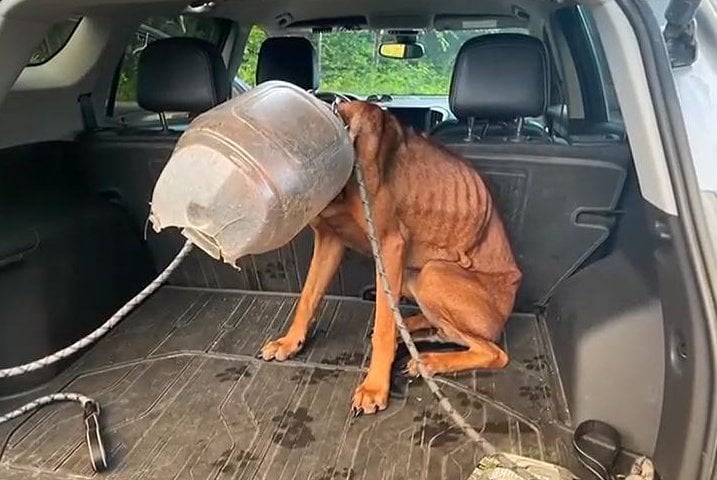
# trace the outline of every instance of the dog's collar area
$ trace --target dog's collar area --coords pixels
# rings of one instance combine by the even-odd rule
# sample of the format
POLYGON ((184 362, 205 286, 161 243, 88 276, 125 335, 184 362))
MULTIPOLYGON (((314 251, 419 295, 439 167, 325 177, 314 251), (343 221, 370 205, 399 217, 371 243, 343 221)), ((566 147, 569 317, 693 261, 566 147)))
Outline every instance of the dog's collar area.
MULTIPOLYGON (((344 126, 344 128, 348 130, 348 125, 341 116, 338 111, 339 105, 344 102, 349 102, 350 100, 346 97, 342 95, 333 93, 334 97, 330 104, 328 105, 332 113, 341 121, 344 126)), ((318 98, 315 91, 310 91, 311 94, 318 98)))
POLYGON ((341 102, 342 101, 338 98, 340 97, 335 97, 331 103, 331 109, 333 114, 337 116, 339 116, 338 111, 338 107, 341 102))
POLYGON ((339 113, 338 109, 340 104, 348 100, 344 99, 343 99, 337 95, 338 96, 335 96, 331 104, 331 110, 334 115, 344 124, 344 128, 348 130, 348 125, 344 120, 339 113))

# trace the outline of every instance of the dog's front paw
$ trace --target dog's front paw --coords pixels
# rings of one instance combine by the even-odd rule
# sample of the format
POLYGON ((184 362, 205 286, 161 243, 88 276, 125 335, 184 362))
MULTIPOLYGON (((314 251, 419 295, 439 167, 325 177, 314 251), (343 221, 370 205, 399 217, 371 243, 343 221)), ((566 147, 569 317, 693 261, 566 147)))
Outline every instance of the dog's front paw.
MULTIPOLYGON (((403 373, 407 376, 412 377, 416 377, 420 376, 420 372, 418 367, 418 363, 415 359, 411 358, 407 363, 406 367, 403 373)), ((424 365, 430 374, 434 373, 430 360, 430 356, 426 354, 418 354, 424 365)))
POLYGON ((352 411, 355 417, 363 414, 373 414, 385 409, 388 405, 389 387, 389 382, 377 382, 366 379, 355 391, 352 403, 352 411))
POLYGON ((261 349, 261 358, 266 361, 274 360, 283 361, 293 356, 300 351, 304 343, 303 339, 286 336, 275 340, 267 342, 261 349))

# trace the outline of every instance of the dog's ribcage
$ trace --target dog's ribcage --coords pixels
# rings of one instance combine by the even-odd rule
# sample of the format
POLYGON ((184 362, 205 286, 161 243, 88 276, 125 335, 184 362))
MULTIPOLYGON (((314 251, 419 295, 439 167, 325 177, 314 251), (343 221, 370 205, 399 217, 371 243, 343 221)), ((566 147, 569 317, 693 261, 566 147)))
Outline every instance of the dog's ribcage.
POLYGON ((475 245, 490 218, 492 210, 492 204, 487 188, 476 171, 462 161, 447 155, 441 149, 423 148, 415 155, 405 155, 400 158, 390 178, 391 187, 396 196, 397 212, 402 222, 409 230, 412 238, 421 243, 428 243, 438 247, 447 246, 468 250, 475 245))

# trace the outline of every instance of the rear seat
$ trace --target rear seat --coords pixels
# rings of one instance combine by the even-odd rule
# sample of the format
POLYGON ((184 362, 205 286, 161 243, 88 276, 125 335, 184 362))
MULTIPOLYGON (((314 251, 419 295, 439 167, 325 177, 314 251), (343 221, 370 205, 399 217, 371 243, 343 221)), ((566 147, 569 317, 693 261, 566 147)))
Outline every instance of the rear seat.
MULTIPOLYGON (((125 208, 130 215, 137 231, 144 235, 153 186, 172 152, 182 131, 167 128, 163 118, 164 128, 140 128, 131 126, 88 133, 79 139, 80 153, 89 184, 99 193, 125 208)), ((229 76, 219 52, 213 44, 194 38, 168 38, 152 42, 143 50, 138 63, 137 100, 140 107, 163 116, 165 112, 187 112, 192 116, 201 113, 226 100, 230 92, 229 76)), ((178 232, 168 231, 158 235, 148 232, 147 239, 155 269, 160 270, 166 266, 184 241, 178 232)), ((202 269, 201 264, 208 261, 200 251, 195 253, 175 275, 172 282, 195 277, 202 269)))
POLYGON ((515 118, 544 116, 547 107, 549 68, 547 54, 540 40, 522 35, 496 34, 470 40, 458 54, 451 85, 450 104, 459 121, 439 128, 434 132, 434 138, 463 155, 485 176, 502 213, 524 276, 516 304, 519 309, 529 309, 547 299, 558 284, 582 265, 607 239, 613 227, 615 211, 622 192, 630 160, 630 151, 626 143, 607 142, 602 144, 569 145, 545 134, 534 136, 527 132, 508 134, 468 135, 468 118, 484 119, 488 125, 515 118))
MULTIPOLYGON (((614 225, 613 212, 617 207, 630 163, 630 152, 626 143, 611 143, 574 146, 550 134, 539 122, 524 122, 522 130, 517 133, 515 119, 529 117, 543 118, 545 114, 549 81, 549 60, 541 41, 527 36, 499 34, 468 42, 457 58, 456 67, 461 77, 452 81, 451 104, 460 121, 440 127, 434 138, 461 153, 485 175, 501 209, 524 274, 523 284, 516 303, 519 310, 530 310, 549 296, 560 281, 575 271, 605 243, 614 225), (468 118, 475 118, 492 126, 483 137, 478 130, 468 142, 468 118), (508 81, 506 75, 514 76, 517 81, 508 81), (498 50, 498 57, 490 58, 498 50), (500 72, 501 66, 508 71, 500 72)), ((277 251, 245 259, 245 272, 251 289, 299 292, 312 254, 312 235, 305 230, 289 245, 277 251)), ((375 275, 372 259, 348 252, 330 289, 332 293, 356 296, 372 291, 375 275)))
MULTIPOLYGON (((246 258, 240 263, 246 276, 246 282, 250 288, 269 291, 299 292, 303 284, 313 252, 313 236, 309 228, 302 231, 289 245, 277 251, 246 258)), ((319 86, 319 74, 316 52, 310 41, 302 37, 274 37, 264 40, 260 50, 256 75, 257 84, 272 80, 283 80, 294 84, 306 90, 316 90, 319 86)), ((339 273, 329 288, 329 293, 341 295, 359 296, 374 284, 374 273, 372 260, 349 250, 344 258, 339 273)))
MULTIPOLYGON (((621 142, 586 146, 570 146, 545 137, 543 129, 525 130, 519 137, 499 133, 488 139, 466 141, 467 125, 459 123, 441 129, 435 138, 464 155, 485 175, 500 206, 524 274, 523 286, 518 297, 518 309, 527 310, 547 297, 562 279, 569 275, 603 244, 610 234, 614 221, 610 213, 616 209, 630 161, 629 147, 621 142)), ((153 185, 170 156, 177 134, 109 132, 90 136, 82 141, 83 153, 95 187, 129 209, 138 229, 144 229, 153 185)), ((196 250, 170 281, 177 285, 286 292, 300 292, 312 254, 312 236, 308 229, 303 231, 288 245, 276 251, 240 259, 241 272, 212 259, 196 250)), ((537 60, 525 54, 508 56, 512 62, 507 65, 521 77, 521 82, 485 82, 484 76, 492 72, 473 68, 473 51, 468 60, 467 77, 452 86, 452 108, 478 118, 493 121, 486 112, 501 111, 500 119, 536 114, 535 105, 542 105, 547 72, 534 68, 537 60), (520 65, 521 60, 529 60, 530 69, 520 65), (528 110, 519 98, 532 105, 528 110)), ((301 73, 295 77, 289 76, 289 70, 283 71, 280 78, 306 88, 316 86, 314 50, 298 43, 303 39, 267 39, 269 46, 262 49, 259 65, 281 65, 286 54, 303 48, 302 67, 294 66, 291 70, 301 73)), ((349 252, 329 290, 333 294, 360 296, 374 285, 373 259, 349 252)), ((156 268, 164 268, 184 240, 177 232, 163 232, 159 235, 149 232, 148 243, 156 268)), ((275 78, 265 73, 270 70, 260 70, 256 80, 265 81, 275 78)), ((491 48, 490 38, 484 38, 476 48, 491 48)), ((525 49, 525 40, 519 40, 508 48, 525 49)), ((175 102, 170 89, 163 92, 166 102, 175 102)), ((541 55, 539 46, 531 41, 533 55, 541 55)), ((215 82, 214 78, 194 79, 195 82, 215 82)), ((173 55, 174 61, 184 63, 179 56, 173 55)), ((177 69, 177 76, 188 69, 177 69)), ((209 91, 205 86, 198 91, 209 91)))
MULTIPOLYGON (((144 234, 153 187, 174 148, 180 132, 169 130, 126 128, 92 133, 80 139, 80 150, 89 184, 97 191, 124 207, 129 213, 138 231, 144 234)), ((140 105, 151 111, 205 111, 226 97, 214 94, 228 78, 217 54, 210 52, 211 45, 192 39, 168 39, 153 42, 143 52, 139 66, 138 90, 140 105), (192 62, 203 62, 208 59, 215 65, 212 75, 197 74, 208 70, 202 68, 192 68, 192 62)), ((275 252, 243 258, 239 261, 240 271, 216 261, 196 249, 170 279, 170 283, 186 286, 291 292, 300 291, 312 254, 312 235, 306 229, 289 245, 275 252)), ((308 90, 318 86, 318 73, 315 52, 310 42, 300 37, 268 38, 261 47, 256 82, 275 80, 288 81, 308 90)), ((184 240, 178 232, 169 230, 156 235, 151 230, 147 232, 147 243, 156 271, 163 269, 177 252, 184 240)), ((348 285, 345 291, 337 280, 330 292, 358 294, 365 283, 373 283, 370 259, 355 259, 368 273, 357 278, 368 278, 359 285, 348 285)))

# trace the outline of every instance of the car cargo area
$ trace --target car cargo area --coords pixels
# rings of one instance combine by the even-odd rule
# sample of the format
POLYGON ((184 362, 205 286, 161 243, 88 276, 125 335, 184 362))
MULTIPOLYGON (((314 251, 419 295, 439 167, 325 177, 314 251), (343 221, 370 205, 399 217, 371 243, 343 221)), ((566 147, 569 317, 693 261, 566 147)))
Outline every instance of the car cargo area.
MULTIPOLYGON (((401 375, 408 353, 400 345, 389 408, 380 414, 353 418, 349 401, 364 372, 370 350, 374 289, 371 259, 348 253, 323 305, 309 341, 299 356, 282 364, 257 359, 261 345, 283 332, 290 321, 311 255, 312 235, 306 231, 279 251, 243 258, 238 271, 195 250, 159 291, 82 356, 32 374, 0 381, 0 411, 5 412, 47 392, 76 391, 96 398, 102 406, 102 424, 110 465, 109 478, 304 478, 321 479, 392 478, 467 478, 483 454, 446 418, 426 386, 401 375)), ((506 369, 437 377, 444 393, 477 430, 503 450, 554 462, 580 472, 571 443, 575 422, 594 417, 619 425, 627 449, 642 452, 654 446, 660 408, 661 352, 650 347, 661 340, 659 300, 655 293, 642 206, 631 170, 580 157, 623 150, 623 145, 607 145, 601 149, 572 147, 573 160, 551 161, 490 146, 482 161, 519 251, 532 252, 523 266, 528 278, 501 342, 512 360, 506 369), (563 212, 551 216, 562 235, 553 246, 549 231, 526 227, 531 217, 552 192, 563 196, 566 190, 532 189, 509 183, 528 175, 544 182, 572 170, 588 187, 569 200, 578 205, 586 194, 609 202, 622 212, 620 223, 606 222, 605 216, 583 219, 603 226, 574 225, 563 212), (655 392, 620 405, 627 388, 655 392), (543 308, 529 306, 544 295, 550 297, 543 308), (606 175, 580 176, 583 166, 606 175), (500 155, 517 159, 501 164, 500 155)), ((3 317, 14 320, 1 322, 2 366, 14 365, 49 354, 91 331, 145 285, 176 254, 183 241, 178 231, 146 232, 147 199, 173 144, 171 139, 147 147, 130 139, 95 136, 72 142, 50 142, 2 150, 4 205, 13 205, 14 221, 4 223, 3 317)), ((54 404, 1 426, 1 478, 83 478, 93 475, 87 456, 81 408, 74 404, 54 404)), ((447 348, 431 342, 418 342, 420 350, 447 348)))
MULTIPOLYGON (((297 296, 192 288, 164 287, 57 379, 31 394, 0 403, 2 411, 48 390, 82 391, 101 402, 111 471, 107 478, 267 478, 276 479, 431 478, 466 479, 483 454, 445 418, 430 392, 418 380, 409 385, 397 371, 389 408, 379 415, 354 418, 349 409, 351 396, 366 367, 373 303, 335 296, 325 301, 307 347, 292 361, 266 363, 254 357, 265 341, 281 333, 289 321, 297 296)), ((440 386, 470 423, 503 450, 569 464, 570 434, 559 423, 566 414, 544 325, 531 315, 514 315, 503 342, 513 360, 508 368, 499 372, 479 372, 442 379, 440 386)), ((74 404, 47 408, 1 431, 8 438, 0 474, 3 479, 46 478, 79 478, 92 475, 87 461, 81 409, 74 404)))
MULTIPOLYGON (((575 428, 590 419, 613 425, 623 439, 614 473, 624 473, 643 454, 671 468, 681 454, 692 391, 671 387, 698 378, 685 305, 664 300, 690 284, 676 280, 681 258, 669 242, 681 240, 646 195, 645 175, 663 173, 653 166, 661 139, 642 110, 631 111, 632 131, 626 130, 621 108, 650 103, 632 93, 632 76, 616 91, 596 23, 591 12, 607 6, 543 1, 470 3, 460 0, 441 2, 257 1, 187 2, 56 2, 47 15, 35 5, 19 12, 8 39, 20 38, 34 14, 38 37, 51 27, 50 17, 63 15, 65 42, 38 60, 16 59, 17 82, 0 105, 0 371, 46 357, 93 332, 168 266, 186 240, 175 227, 155 232, 149 219, 155 185, 190 121, 228 100, 265 81, 281 80, 328 103, 343 98, 374 103, 395 116, 405 145, 409 130, 460 156, 481 175, 493 206, 484 217, 499 213, 522 277, 511 315, 499 343, 511 359, 507 367, 434 377, 458 413, 499 450, 561 465, 587 480, 572 443, 575 428), (426 41, 426 57, 402 63, 375 53, 385 33, 392 40, 426 41), (679 328, 667 329, 667 318, 678 319, 679 328)), ((45 394, 74 391, 97 399, 109 470, 98 475, 89 462, 84 413, 79 403, 53 403, 0 424, 0 480, 105 478, 121 480, 182 479, 467 480, 485 453, 452 423, 421 378, 409 380, 403 371, 410 354, 399 340, 387 410, 355 417, 350 402, 369 365, 376 294, 374 259, 347 249, 300 354, 284 362, 261 360, 261 346, 285 333, 293 317, 314 251, 312 229, 305 228, 281 249, 239 257, 235 268, 195 248, 160 288, 96 343, 68 358, 30 373, 0 378, 0 416, 45 394)), ((297 114, 304 138, 295 139, 283 108, 270 108, 277 119, 261 138, 299 143, 320 129, 297 114)), ((473 201, 459 187, 426 194, 426 204, 473 201)), ((289 176, 268 152, 250 160, 271 173, 289 176)), ((415 335, 420 351, 465 348, 415 335)), ((411 211, 450 218, 452 209, 411 211)), ((464 255, 464 250, 437 242, 428 246, 464 255)), ((584 440, 603 454, 605 443, 592 436, 584 440)), ((303 169, 318 177, 335 166, 328 163, 318 170, 303 169)), ((482 273, 476 263, 463 268, 476 278, 482 273)), ((402 298, 404 314, 419 307, 402 298)), ((466 287, 463 299, 484 299, 466 287)), ((346 166, 355 154, 347 139, 346 166)), ((505 301, 497 327, 511 309, 505 301)), ((415 191, 434 179, 425 174, 415 191)), ((502 253, 509 250, 500 227, 502 253)), ((441 296, 443 280, 432 287, 441 296)))

